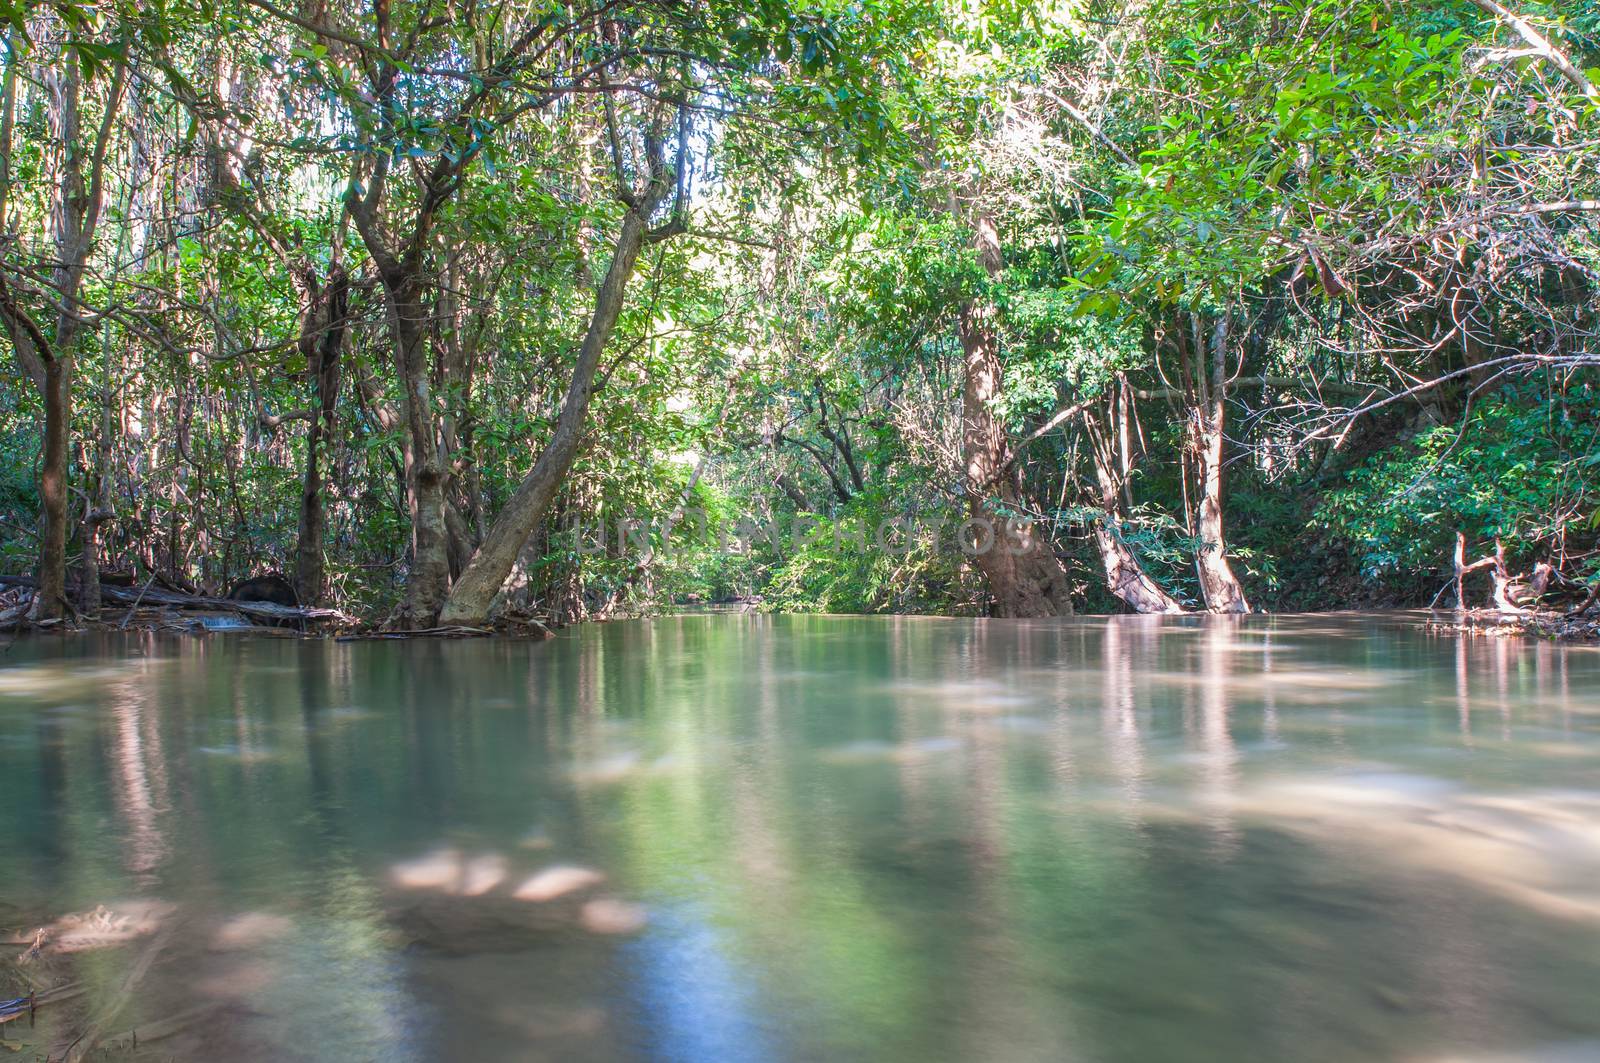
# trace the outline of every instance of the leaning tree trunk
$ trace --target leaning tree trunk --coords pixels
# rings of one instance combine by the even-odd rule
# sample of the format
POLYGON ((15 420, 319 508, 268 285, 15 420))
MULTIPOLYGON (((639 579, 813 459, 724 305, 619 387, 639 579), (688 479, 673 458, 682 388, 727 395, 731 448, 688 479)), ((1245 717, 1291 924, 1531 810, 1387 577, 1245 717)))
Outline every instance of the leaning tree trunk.
POLYGON ((596 303, 551 440, 495 520, 450 594, 439 619, 442 624, 475 626, 487 620, 496 597, 512 571, 520 551, 545 514, 576 457, 600 359, 624 305, 626 287, 648 235, 648 209, 642 204, 626 212, 607 273, 596 297, 596 303))
POLYGON ((1196 530, 1199 543, 1196 555, 1197 572, 1208 611, 1220 613, 1244 613, 1250 610, 1245 594, 1227 559, 1223 514, 1225 418, 1227 378, 1228 321, 1225 315, 1215 323, 1209 345, 1202 330, 1195 329, 1194 401, 1191 413, 1192 442, 1199 482, 1196 530))
MULTIPOLYGON (((1105 434, 1092 422, 1093 414, 1086 412, 1085 418, 1100 500, 1101 517, 1096 523, 1094 533, 1108 588, 1118 598, 1139 614, 1169 614, 1186 612, 1182 606, 1145 572, 1136 555, 1120 535, 1122 493, 1120 487, 1126 482, 1126 473, 1115 473, 1105 434)), ((1123 442, 1123 453, 1127 453, 1128 445, 1123 442)))
MULTIPOLYGON (((1070 578, 1046 539, 1028 534, 1019 535, 1012 524, 1020 510, 1021 495, 1008 473, 1009 440, 994 407, 1001 396, 1002 369, 995 326, 996 309, 981 297, 966 303, 959 316, 958 333, 963 351, 963 454, 970 518, 993 531, 986 550, 980 540, 973 559, 986 580, 991 596, 991 614, 1004 619, 1071 615, 1070 578)), ((982 216, 976 226, 976 245, 983 267, 992 278, 1001 266, 998 235, 992 220, 982 216)))

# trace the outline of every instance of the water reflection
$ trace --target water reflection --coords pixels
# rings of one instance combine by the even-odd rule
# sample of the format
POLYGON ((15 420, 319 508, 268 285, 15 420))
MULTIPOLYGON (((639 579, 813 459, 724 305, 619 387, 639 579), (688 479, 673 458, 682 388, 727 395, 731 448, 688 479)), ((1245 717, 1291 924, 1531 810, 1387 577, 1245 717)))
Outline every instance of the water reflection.
MULTIPOLYGON (((591 627, 549 643, 330 644, 240 639, 19 642, 0 671, 0 796, 15 831, 0 877, 0 908, 19 930, 97 911, 153 913, 161 948, 125 1017, 128 1026, 208 1008, 160 1046, 163 1059, 1089 1059, 1114 1061, 1582 1056, 1600 1037, 1600 654, 1580 648, 1431 635, 1402 618, 1117 618, 1045 623, 717 616, 591 627)), ((85 978, 96 1001, 113 996, 152 933, 71 937, 59 969, 85 978)))
POLYGON ((146 876, 158 866, 167 853, 167 842, 157 821, 167 802, 166 765, 159 728, 149 712, 145 684, 119 680, 109 685, 116 728, 116 763, 115 783, 118 808, 128 834, 129 843, 126 849, 127 867, 141 880, 140 885, 150 885, 146 876))

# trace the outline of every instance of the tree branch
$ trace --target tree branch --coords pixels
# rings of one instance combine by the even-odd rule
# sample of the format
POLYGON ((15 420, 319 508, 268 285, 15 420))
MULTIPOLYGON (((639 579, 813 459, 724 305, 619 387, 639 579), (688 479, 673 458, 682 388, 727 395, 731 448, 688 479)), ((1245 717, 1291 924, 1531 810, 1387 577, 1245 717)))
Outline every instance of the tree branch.
POLYGON ((1588 99, 1592 102, 1600 103, 1600 89, 1562 52, 1530 23, 1495 0, 1470 0, 1479 8, 1506 23, 1527 42, 1533 51, 1552 65, 1588 99))

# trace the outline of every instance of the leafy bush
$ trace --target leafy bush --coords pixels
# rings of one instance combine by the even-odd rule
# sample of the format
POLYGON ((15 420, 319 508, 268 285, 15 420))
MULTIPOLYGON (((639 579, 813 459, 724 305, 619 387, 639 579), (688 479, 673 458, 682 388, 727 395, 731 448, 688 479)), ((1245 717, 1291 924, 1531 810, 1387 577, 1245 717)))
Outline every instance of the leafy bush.
POLYGON ((1546 404, 1545 396, 1508 390, 1475 405, 1461 423, 1436 426, 1371 458, 1351 473, 1346 484, 1328 494, 1316 511, 1314 523, 1351 546, 1365 578, 1395 583, 1423 579, 1448 563, 1458 529, 1475 548, 1501 538, 1511 558, 1520 565, 1555 554, 1560 559, 1587 561, 1595 546, 1596 507, 1600 500, 1600 452, 1594 447, 1600 430, 1600 392, 1586 384, 1546 404))
POLYGON ((894 528, 884 533, 890 549, 874 541, 877 528, 904 514, 888 492, 871 491, 854 499, 833 518, 820 518, 797 543, 792 537, 782 566, 776 571, 766 593, 766 605, 781 611, 871 613, 923 613, 960 612, 971 596, 963 593, 962 556, 954 543, 954 528, 960 519, 952 514, 927 514, 909 521, 920 529, 930 528, 940 515, 946 516, 948 526, 936 542, 931 534, 915 534, 906 541, 894 528))

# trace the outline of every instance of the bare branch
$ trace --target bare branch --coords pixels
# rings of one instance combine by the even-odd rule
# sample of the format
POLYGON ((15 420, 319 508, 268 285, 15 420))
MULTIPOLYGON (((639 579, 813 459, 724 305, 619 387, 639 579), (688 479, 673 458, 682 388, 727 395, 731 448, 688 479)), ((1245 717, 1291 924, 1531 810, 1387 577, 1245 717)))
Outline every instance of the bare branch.
POLYGON ((1506 23, 1527 42, 1533 51, 1552 65, 1588 99, 1592 102, 1600 103, 1600 89, 1562 52, 1530 23, 1495 0, 1470 0, 1479 8, 1506 23))

